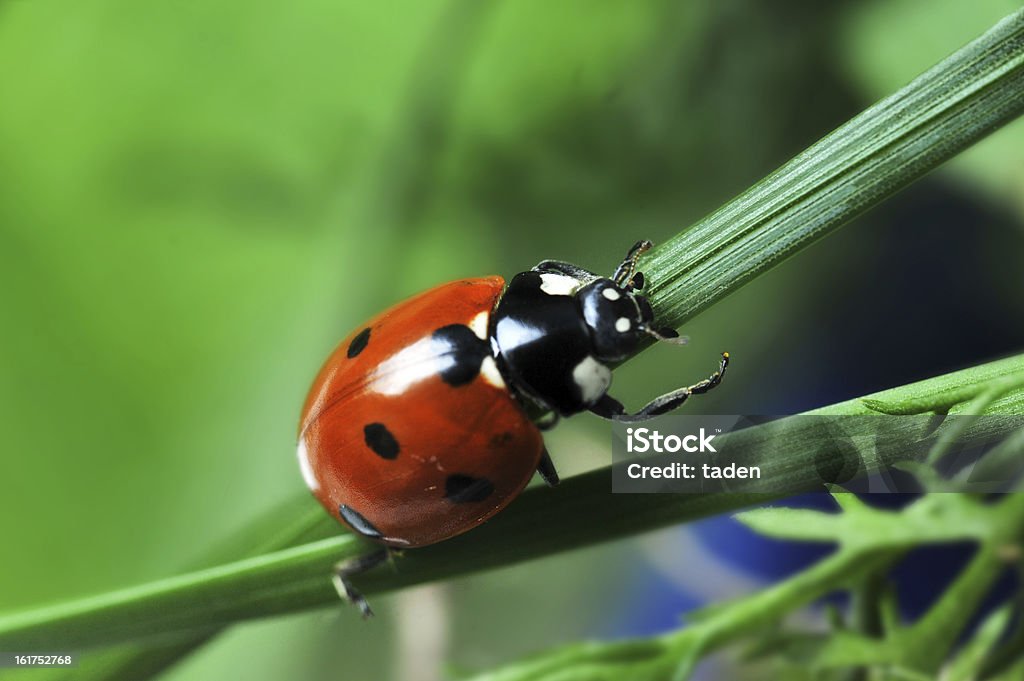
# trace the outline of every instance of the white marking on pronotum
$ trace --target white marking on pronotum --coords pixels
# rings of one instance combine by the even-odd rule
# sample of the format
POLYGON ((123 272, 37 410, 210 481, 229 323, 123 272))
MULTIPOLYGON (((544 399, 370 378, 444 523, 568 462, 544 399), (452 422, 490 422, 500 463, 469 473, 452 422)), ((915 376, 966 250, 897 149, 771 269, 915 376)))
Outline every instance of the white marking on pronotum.
POLYGON ((630 330, 631 326, 631 322, 627 317, 622 317, 616 320, 615 326, 616 330, 621 333, 624 333, 630 330))
POLYGON ((580 389, 583 401, 589 403, 596 401, 606 392, 611 383, 611 370, 589 355, 573 368, 573 380, 580 389))
POLYGON ((478 337, 482 340, 487 340, 488 336, 489 311, 482 311, 475 316, 469 323, 468 326, 474 333, 478 337))
POLYGON ((303 478, 307 486, 310 490, 315 492, 319 490, 319 483, 313 472, 311 464, 308 457, 308 452, 305 441, 304 435, 299 441, 297 452, 300 469, 303 478))
POLYGON ((544 273, 540 274, 542 282, 540 289, 550 295, 572 295, 579 285, 579 281, 569 276, 565 275, 550 273, 544 273))
POLYGON ((615 301, 620 299, 620 295, 618 291, 612 288, 605 288, 602 292, 603 297, 611 301, 615 301))
POLYGON ((506 385, 498 369, 493 357, 488 356, 483 360, 480 371, 481 375, 486 382, 499 389, 505 389, 506 385))

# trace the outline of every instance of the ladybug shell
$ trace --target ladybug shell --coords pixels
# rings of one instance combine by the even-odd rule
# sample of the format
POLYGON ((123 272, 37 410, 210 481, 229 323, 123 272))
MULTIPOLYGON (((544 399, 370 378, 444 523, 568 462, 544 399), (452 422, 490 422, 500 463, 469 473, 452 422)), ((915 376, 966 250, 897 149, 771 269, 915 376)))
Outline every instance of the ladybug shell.
POLYGON ((423 546, 469 531, 502 509, 525 487, 538 466, 543 447, 541 434, 508 390, 496 366, 488 339, 490 316, 502 292, 504 279, 495 276, 447 283, 398 304, 368 322, 340 344, 323 366, 309 393, 301 417, 298 450, 300 465, 307 484, 327 511, 361 535, 391 546, 423 546))

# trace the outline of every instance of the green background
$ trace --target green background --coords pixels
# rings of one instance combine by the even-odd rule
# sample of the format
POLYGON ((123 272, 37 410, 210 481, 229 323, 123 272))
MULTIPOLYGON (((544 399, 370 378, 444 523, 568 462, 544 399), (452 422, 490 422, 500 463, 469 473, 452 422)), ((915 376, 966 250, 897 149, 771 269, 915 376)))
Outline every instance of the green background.
MULTIPOLYGON (((638 237, 664 241, 875 100, 892 91, 1017 7, 1010 0, 854 2, 397 2, 36 2, 0 0, 0 609, 15 609, 176 574, 277 503, 303 492, 293 452, 298 410, 319 363, 351 328, 386 305, 443 280, 497 273, 507 277, 549 256, 607 272, 638 237)), ((767 275, 687 326, 689 347, 652 349, 618 373, 615 393, 631 405, 706 374, 723 348, 737 359, 726 387, 687 407, 708 413, 791 412, 990 358, 1024 343, 1021 261, 1024 250, 1024 128, 1019 122, 984 141, 902 196, 767 275), (892 307, 925 305, 920 337, 896 333, 871 312, 881 296, 892 307), (863 332, 863 355, 830 355, 831 319, 845 319, 863 332), (920 353, 926 361, 890 371, 871 358, 887 353, 920 353), (971 333, 990 333, 994 346, 964 345, 971 333), (905 266, 925 279, 899 277, 905 266)), ((380 617, 367 625, 343 608, 240 626, 166 675, 168 679, 392 678, 401 660, 433 658, 410 647, 441 635, 440 665, 478 670, 560 641, 603 635, 630 593, 620 586, 651 545, 631 540, 452 582, 435 590, 375 599, 380 617)), ((548 440, 563 476, 608 463, 608 426, 583 416, 553 432, 548 440)))

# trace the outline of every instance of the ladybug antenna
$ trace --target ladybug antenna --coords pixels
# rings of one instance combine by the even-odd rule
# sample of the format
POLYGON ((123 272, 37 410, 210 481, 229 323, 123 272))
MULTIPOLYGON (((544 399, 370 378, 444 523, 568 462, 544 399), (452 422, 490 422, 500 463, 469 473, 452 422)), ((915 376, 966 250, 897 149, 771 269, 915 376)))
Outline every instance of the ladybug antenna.
POLYGON ((685 336, 680 336, 674 329, 666 328, 656 330, 645 325, 639 325, 639 330, 654 338, 658 341, 670 343, 678 345, 686 345, 689 341, 689 337, 685 336))
MULTIPOLYGON (((616 284, 621 287, 634 284, 634 276, 636 273, 637 263, 641 255, 648 251, 653 247, 653 243, 648 240, 640 240, 633 245, 622 262, 617 268, 611 278, 616 284)), ((642 288, 643 280, 641 276, 640 285, 635 288, 642 288)))

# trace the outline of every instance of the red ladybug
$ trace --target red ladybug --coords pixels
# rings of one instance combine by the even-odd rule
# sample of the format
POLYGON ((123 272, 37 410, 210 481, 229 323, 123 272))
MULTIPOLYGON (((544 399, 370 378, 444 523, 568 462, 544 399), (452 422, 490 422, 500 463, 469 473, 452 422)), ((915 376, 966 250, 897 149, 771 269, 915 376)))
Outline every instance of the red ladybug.
MULTIPOLYGON (((609 279, 568 263, 549 260, 515 276, 507 286, 499 276, 452 281, 408 299, 363 324, 332 353, 314 381, 302 411, 297 455, 305 482, 328 512, 359 534, 392 548, 418 547, 438 542, 477 527, 512 501, 537 471, 550 486, 559 480, 540 433, 562 417, 588 410, 605 418, 644 419, 676 409, 692 394, 706 392, 720 382, 729 360, 724 353, 718 371, 705 381, 660 396, 632 415, 607 393, 613 375, 609 366, 630 356, 644 337, 681 342, 675 330, 655 328, 652 307, 637 291, 643 287, 643 275, 636 269, 638 257, 652 246, 648 241, 638 242, 609 279)), ((366 602, 345 578, 379 563, 387 554, 383 551, 340 567, 335 579, 340 592, 370 615, 366 602)))

